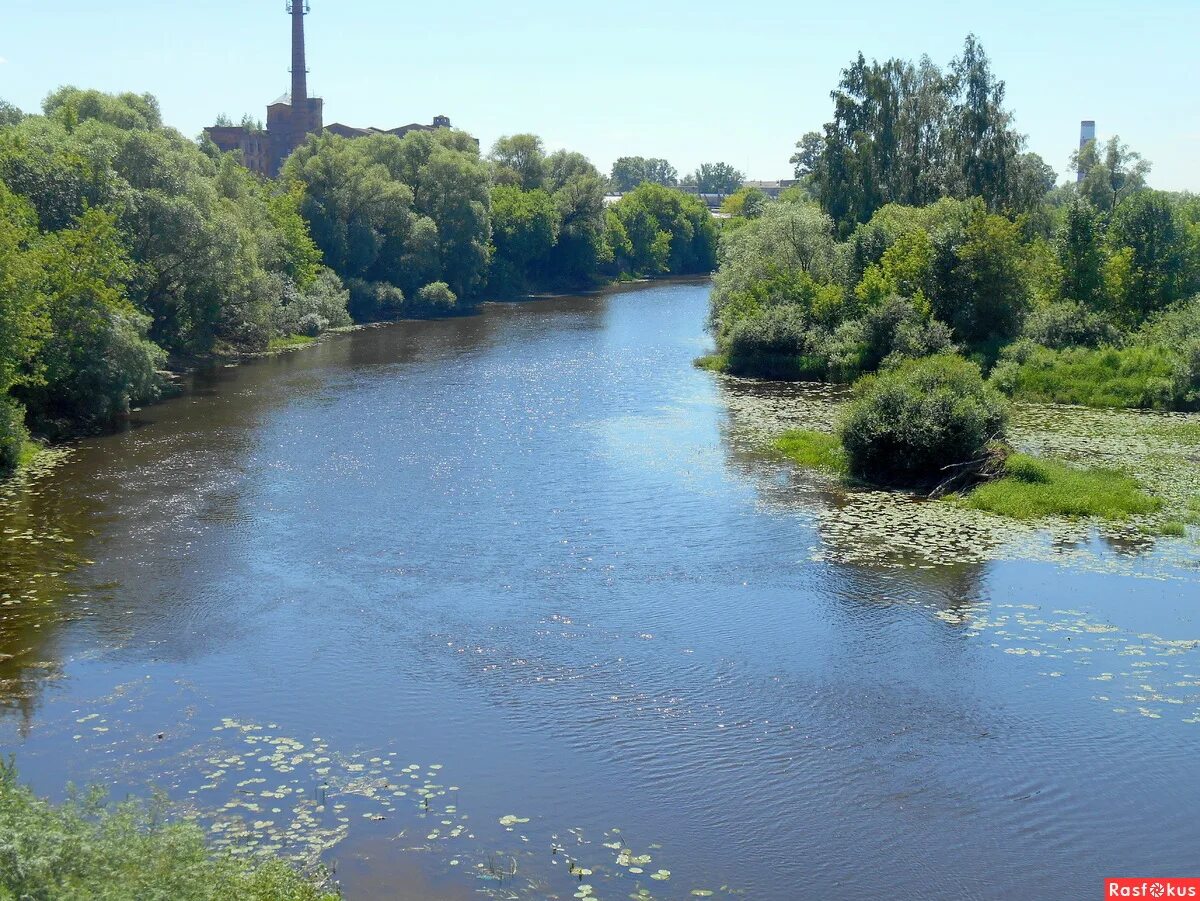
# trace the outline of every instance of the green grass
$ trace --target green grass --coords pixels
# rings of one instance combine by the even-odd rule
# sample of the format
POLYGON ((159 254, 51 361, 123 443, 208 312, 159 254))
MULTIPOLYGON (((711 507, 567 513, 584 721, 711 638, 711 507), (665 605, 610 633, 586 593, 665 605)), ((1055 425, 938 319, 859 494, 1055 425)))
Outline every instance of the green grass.
POLYGON ((43 451, 42 445, 32 440, 28 440, 24 442, 17 459, 17 467, 20 468, 31 465, 43 451))
POLYGON ((270 352, 275 352, 303 347, 310 345, 315 343, 316 339, 311 337, 299 335, 291 335, 287 336, 280 336, 270 339, 267 350, 270 352))
POLYGON ((57 805, 41 799, 18 781, 14 765, 0 761, 0 901, 84 901, 88 899, 179 901, 335 901, 338 896, 318 888, 283 862, 273 859, 252 863, 210 852, 201 830, 193 824, 164 822, 160 811, 132 802, 112 807, 96 791, 57 805))
POLYGON ((1131 347, 1123 349, 1107 348, 1095 350, 1078 348, 1061 351, 1039 350, 1022 363, 1011 377, 1011 390, 1015 399, 1027 401, 1072 404, 1102 408, 1170 409, 1176 406, 1174 392, 1175 356, 1166 348, 1131 347))
POLYGON ((1080 469, 1056 462, 1041 460, 1023 454, 1014 454, 1007 460, 1004 478, 982 485, 963 499, 966 506, 1022 520, 1033 520, 1051 516, 1090 517, 1113 521, 1160 511, 1163 501, 1146 493, 1134 478, 1118 471, 1103 469, 1080 469))
POLYGON ((826 471, 842 475, 847 474, 848 468, 846 456, 839 439, 831 434, 812 431, 795 430, 787 432, 775 439, 773 446, 791 461, 801 467, 826 471))
POLYGON ((712 354, 700 357, 694 360, 694 365, 698 368, 719 373, 724 373, 728 371, 729 363, 728 355, 718 354, 712 354))

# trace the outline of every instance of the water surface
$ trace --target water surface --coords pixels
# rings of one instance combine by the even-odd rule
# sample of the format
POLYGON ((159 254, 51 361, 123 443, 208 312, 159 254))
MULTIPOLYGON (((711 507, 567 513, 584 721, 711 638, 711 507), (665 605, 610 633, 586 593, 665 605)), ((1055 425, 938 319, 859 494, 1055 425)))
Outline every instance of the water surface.
POLYGON ((960 526, 949 525, 934 554, 877 554, 878 540, 838 511, 868 509, 819 477, 796 472, 758 447, 765 409, 822 408, 837 399, 820 388, 752 385, 699 371, 708 285, 685 284, 521 304, 492 304, 470 319, 385 326, 331 338, 313 349, 200 376, 192 393, 138 413, 127 432, 77 444, 63 463, 0 501, 0 744, 41 792, 60 795, 67 780, 106 782, 118 794, 160 788, 222 841, 311 857, 334 867, 348 897, 472 898, 480 887, 504 897, 691 898, 696 891, 758 899, 813 897, 1096 897, 1105 876, 1197 875, 1200 717, 1199 583, 1192 540, 1130 546, 1092 533, 1070 542, 1041 537, 1044 553, 970 552, 960 526))

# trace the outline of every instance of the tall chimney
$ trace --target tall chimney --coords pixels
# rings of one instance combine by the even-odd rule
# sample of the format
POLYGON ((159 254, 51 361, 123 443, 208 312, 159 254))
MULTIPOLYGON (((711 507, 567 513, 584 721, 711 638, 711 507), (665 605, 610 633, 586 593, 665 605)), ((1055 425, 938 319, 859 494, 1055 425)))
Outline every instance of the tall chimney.
POLYGON ((308 11, 308 0, 292 0, 288 7, 292 17, 292 80, 291 101, 293 108, 301 106, 307 99, 307 74, 305 45, 304 18, 308 11))
MULTIPOLYGON (((1086 148, 1088 144, 1096 141, 1096 122, 1092 120, 1085 120, 1081 122, 1080 141, 1079 148, 1081 152, 1086 148)), ((1077 181, 1081 182, 1087 174, 1081 167, 1077 174, 1077 181)))

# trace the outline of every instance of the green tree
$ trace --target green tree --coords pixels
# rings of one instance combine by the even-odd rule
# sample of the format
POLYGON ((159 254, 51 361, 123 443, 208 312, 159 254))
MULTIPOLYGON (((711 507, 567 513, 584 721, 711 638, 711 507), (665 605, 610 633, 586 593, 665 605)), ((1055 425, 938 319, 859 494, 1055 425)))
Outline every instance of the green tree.
POLYGON ((42 262, 48 332, 39 351, 35 375, 18 388, 17 394, 31 408, 42 431, 55 434, 77 427, 106 426, 129 411, 131 404, 155 398, 158 388, 156 372, 166 357, 145 335, 150 320, 136 311, 125 293, 133 269, 111 214, 91 209, 82 215, 76 227, 47 236, 38 247, 42 262))
POLYGON ((768 196, 760 189, 756 187, 744 187, 737 191, 722 203, 721 211, 731 216, 752 219, 757 218, 762 215, 769 200, 768 196))
POLYGON ((546 177, 547 160, 542 139, 529 133, 510 136, 505 136, 496 141, 489 158, 495 167, 495 181, 499 184, 515 184, 528 191, 542 187, 546 177))
POLYGON ((744 174, 729 164, 722 162, 701 164, 692 179, 700 194, 709 194, 728 195, 738 191, 745 179, 744 174))
POLYGON ((1064 220, 1055 238, 1055 246, 1062 273, 1061 296, 1078 302, 1094 310, 1100 310, 1106 305, 1103 273, 1104 257, 1101 226, 1096 210, 1086 200, 1077 200, 1066 207, 1064 220))
POLYGON ((492 189, 492 232, 495 251, 492 257, 488 283, 491 289, 506 293, 523 291, 540 277, 558 237, 560 222, 557 208, 551 195, 543 190, 525 191, 515 185, 498 185, 492 189))
POLYGON ((1189 285, 1189 267, 1192 245, 1188 231, 1177 212, 1171 196, 1159 191, 1143 191, 1129 197, 1116 208, 1108 234, 1108 241, 1115 257, 1121 257, 1126 268, 1121 280, 1122 288, 1116 300, 1120 314, 1131 324, 1137 324, 1151 314, 1182 298, 1189 285))
POLYGON ((20 109, 14 105, 0 98, 0 128, 11 125, 15 125, 22 121, 24 115, 20 109))
POLYGON ((0 473, 15 466, 27 435, 24 423, 25 409, 9 397, 9 392, 32 361, 42 340, 43 324, 41 319, 43 299, 37 288, 42 279, 40 264, 31 250, 37 239, 36 216, 29 204, 15 195, 0 180, 0 473))
POLYGON ((678 172, 666 159, 638 157, 621 157, 613 163, 610 181, 611 189, 618 193, 627 193, 647 182, 673 188, 678 184, 678 172))
POLYGON ((1096 209, 1110 214, 1126 199, 1144 188, 1152 165, 1120 141, 1119 136, 1113 136, 1102 148, 1093 140, 1071 156, 1072 167, 1082 175, 1078 188, 1080 194, 1089 200, 1096 209))

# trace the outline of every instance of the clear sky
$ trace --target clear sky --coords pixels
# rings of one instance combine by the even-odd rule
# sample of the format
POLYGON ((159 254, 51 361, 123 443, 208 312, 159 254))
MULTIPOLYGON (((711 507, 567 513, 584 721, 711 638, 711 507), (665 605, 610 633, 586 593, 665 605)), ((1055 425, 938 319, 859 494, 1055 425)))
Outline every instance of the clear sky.
MULTIPOLYGON (((1101 139, 1116 133, 1155 164, 1150 183, 1159 188, 1200 190, 1200 65, 1195 48, 1200 29, 1200 0, 1008 0, 997 2, 927 0, 802 3, 777 0, 609 0, 601 4, 528 0, 524 4, 457 0, 398 4, 381 0, 313 0, 308 25, 310 92, 325 97, 326 121, 387 128, 444 114, 489 145, 501 134, 529 131, 542 135, 550 148, 576 148, 606 170, 621 155, 665 156, 683 173, 706 161, 726 160, 759 180, 790 177, 788 159, 797 138, 830 118, 829 92, 852 56, 916 58, 926 53, 941 65, 952 59, 969 31, 977 33, 1009 90, 1009 103, 1031 147, 1064 173, 1083 118, 1097 119, 1101 139)), ((283 0, 0 0, 0 96, 30 112, 58 84, 155 93, 167 122, 194 136, 220 113, 265 117, 265 106, 288 89, 289 31, 283 0)))

